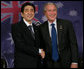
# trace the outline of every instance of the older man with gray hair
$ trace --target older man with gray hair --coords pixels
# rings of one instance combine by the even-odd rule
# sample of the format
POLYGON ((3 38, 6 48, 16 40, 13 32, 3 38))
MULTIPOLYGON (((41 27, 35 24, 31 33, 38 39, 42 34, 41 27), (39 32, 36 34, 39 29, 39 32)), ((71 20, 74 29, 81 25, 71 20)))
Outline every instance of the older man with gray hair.
POLYGON ((47 68, 78 68, 78 49, 76 37, 73 27, 72 23, 71 22, 67 20, 59 19, 57 17, 57 9, 56 4, 52 3, 48 3, 44 5, 44 13, 48 20, 44 22, 44 23, 40 25, 40 31, 42 40, 41 43, 42 41, 42 46, 45 46, 44 49, 46 53, 45 59, 46 65, 47 63, 47 68))

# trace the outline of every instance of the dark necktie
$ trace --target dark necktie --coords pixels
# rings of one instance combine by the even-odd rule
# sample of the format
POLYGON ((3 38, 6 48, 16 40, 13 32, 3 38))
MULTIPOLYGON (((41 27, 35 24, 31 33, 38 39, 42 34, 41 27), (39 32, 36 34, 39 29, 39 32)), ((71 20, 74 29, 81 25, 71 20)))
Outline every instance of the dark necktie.
POLYGON ((35 39, 34 33, 32 29, 32 26, 30 24, 28 27, 31 32, 32 37, 35 39))
POLYGON ((52 44, 52 59, 55 61, 57 61, 59 57, 58 53, 57 44, 57 37, 56 30, 54 26, 56 24, 51 24, 52 27, 51 32, 52 44))

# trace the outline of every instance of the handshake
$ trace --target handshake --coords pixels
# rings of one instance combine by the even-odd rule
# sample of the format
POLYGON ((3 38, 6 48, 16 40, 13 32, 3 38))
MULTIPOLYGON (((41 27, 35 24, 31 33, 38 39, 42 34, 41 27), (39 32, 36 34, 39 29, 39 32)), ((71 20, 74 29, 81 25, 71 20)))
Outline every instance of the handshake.
POLYGON ((40 55, 43 60, 45 57, 45 51, 42 49, 40 49, 39 55, 40 55))

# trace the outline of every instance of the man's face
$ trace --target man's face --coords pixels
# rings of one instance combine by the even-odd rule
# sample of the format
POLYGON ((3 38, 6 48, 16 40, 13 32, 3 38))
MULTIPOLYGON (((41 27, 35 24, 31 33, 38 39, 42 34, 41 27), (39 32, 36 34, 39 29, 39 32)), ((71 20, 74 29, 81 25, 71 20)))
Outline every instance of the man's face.
POLYGON ((24 10, 22 14, 21 12, 22 17, 27 21, 31 21, 34 17, 35 13, 34 12, 34 8, 31 6, 28 5, 24 7, 24 10))
POLYGON ((57 15, 57 8, 53 5, 47 5, 46 8, 45 14, 49 21, 52 22, 56 19, 57 15))

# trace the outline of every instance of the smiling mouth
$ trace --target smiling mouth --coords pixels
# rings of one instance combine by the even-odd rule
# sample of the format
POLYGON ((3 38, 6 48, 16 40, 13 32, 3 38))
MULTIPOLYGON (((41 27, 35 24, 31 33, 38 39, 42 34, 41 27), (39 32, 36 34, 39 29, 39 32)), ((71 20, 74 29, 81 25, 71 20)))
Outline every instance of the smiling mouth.
POLYGON ((30 18, 33 16, 26 16, 30 18))
POLYGON ((51 17, 55 17, 55 15, 48 15, 51 17))

